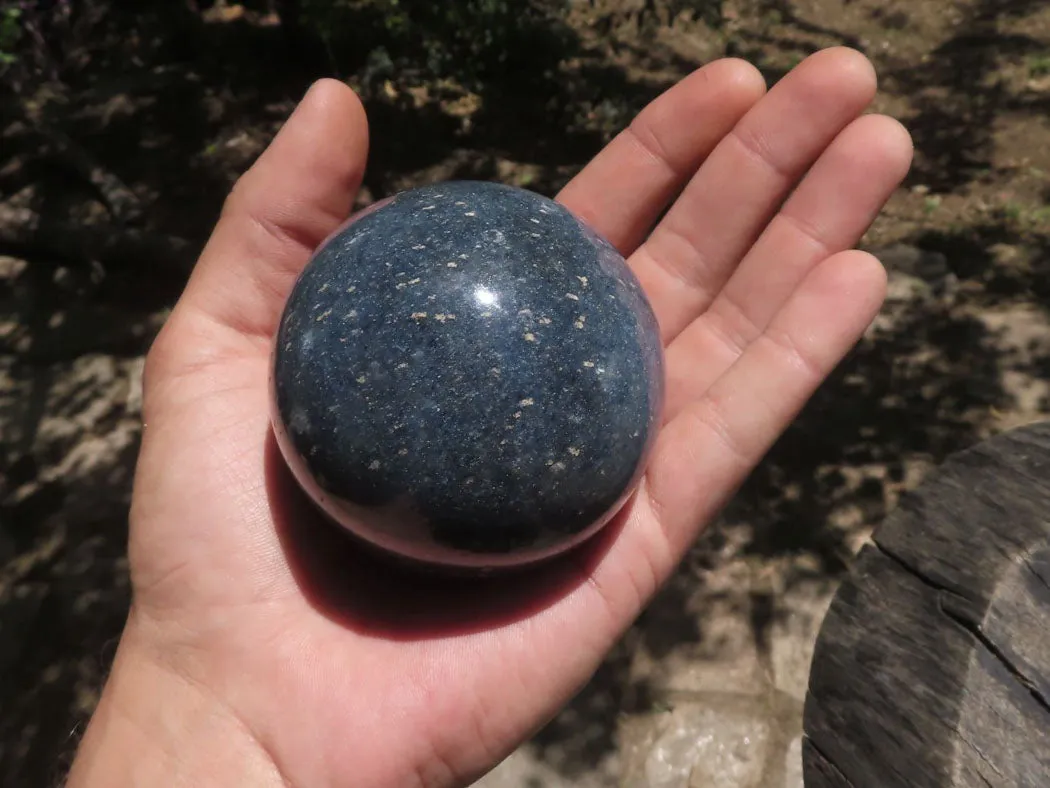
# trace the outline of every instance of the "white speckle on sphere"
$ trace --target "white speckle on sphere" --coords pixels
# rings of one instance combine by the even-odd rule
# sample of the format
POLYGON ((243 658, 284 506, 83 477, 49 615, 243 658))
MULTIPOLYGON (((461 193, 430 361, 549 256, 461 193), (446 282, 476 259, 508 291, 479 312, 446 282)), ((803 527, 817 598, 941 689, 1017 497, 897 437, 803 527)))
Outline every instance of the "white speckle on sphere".
POLYGON ((289 422, 289 426, 292 432, 299 434, 305 434, 311 432, 311 426, 309 418, 305 410, 300 407, 293 408, 289 422))

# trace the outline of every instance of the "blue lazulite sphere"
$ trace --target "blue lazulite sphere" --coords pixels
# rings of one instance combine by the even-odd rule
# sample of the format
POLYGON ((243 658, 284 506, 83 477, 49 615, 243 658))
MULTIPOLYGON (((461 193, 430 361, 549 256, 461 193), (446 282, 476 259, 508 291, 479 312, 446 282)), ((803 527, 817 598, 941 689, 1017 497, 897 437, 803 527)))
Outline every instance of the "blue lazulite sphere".
POLYGON ((355 535, 393 554, 427 564, 471 570, 526 564, 560 553, 593 535, 616 513, 639 483, 660 421, 663 399, 663 357, 658 326, 648 302, 619 252, 558 203, 527 190, 491 183, 454 180, 401 193, 358 214, 321 246, 300 276, 287 301, 275 339, 272 372, 273 421, 280 450, 300 485, 324 512, 355 535))

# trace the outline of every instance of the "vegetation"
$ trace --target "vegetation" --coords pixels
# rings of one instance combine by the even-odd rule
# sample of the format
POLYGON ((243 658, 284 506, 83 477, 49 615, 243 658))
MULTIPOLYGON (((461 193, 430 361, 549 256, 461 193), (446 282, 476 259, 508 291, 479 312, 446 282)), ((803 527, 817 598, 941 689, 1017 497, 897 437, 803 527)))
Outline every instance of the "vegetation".
POLYGON ((371 76, 382 78, 407 70, 431 78, 455 77, 476 90, 487 80, 520 72, 543 76, 551 54, 561 51, 567 40, 567 31, 561 18, 567 6, 566 0, 541 2, 537 0, 464 0, 454 3, 436 3, 425 0, 303 0, 302 20, 324 43, 333 68, 341 72, 358 65, 344 53, 369 51, 367 66, 371 76))

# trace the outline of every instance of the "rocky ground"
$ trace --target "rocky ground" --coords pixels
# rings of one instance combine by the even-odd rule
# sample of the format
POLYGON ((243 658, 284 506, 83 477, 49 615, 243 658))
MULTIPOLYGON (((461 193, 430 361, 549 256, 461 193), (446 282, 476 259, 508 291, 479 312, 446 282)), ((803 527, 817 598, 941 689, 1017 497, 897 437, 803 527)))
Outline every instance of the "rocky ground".
MULTIPOLYGON (((633 788, 759 788, 801 785, 798 738, 809 656, 824 611, 854 552, 905 491, 949 453, 1008 427, 1047 416, 1050 344, 1050 8, 1037 0, 727 0, 722 4, 667 0, 581 0, 571 4, 558 49, 539 65, 552 71, 522 102, 503 102, 500 81, 435 80, 369 60, 342 75, 364 94, 377 141, 362 203, 425 180, 466 176, 496 178, 552 193, 649 98, 699 64, 726 53, 749 58, 774 80, 816 47, 843 42, 869 53, 883 77, 877 109, 896 115, 912 130, 918 150, 914 171, 865 240, 892 272, 887 307, 854 353, 820 392, 578 698, 482 784, 485 788, 623 786, 633 788)), ((231 183, 265 145, 306 85, 307 74, 281 68, 271 56, 278 30, 263 12, 221 4, 156 45, 145 14, 138 45, 112 17, 100 16, 92 42, 69 46, 62 63, 5 87, 0 167, 0 709, 0 784, 48 788, 58 781, 107 668, 128 601, 124 546, 129 487, 138 440, 142 359, 231 183)))

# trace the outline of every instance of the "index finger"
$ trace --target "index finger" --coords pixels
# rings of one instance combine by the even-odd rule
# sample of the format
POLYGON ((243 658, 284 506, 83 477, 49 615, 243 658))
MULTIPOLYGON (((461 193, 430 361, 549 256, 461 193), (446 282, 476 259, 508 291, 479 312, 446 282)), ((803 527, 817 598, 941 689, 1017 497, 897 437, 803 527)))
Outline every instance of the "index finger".
POLYGON ((660 216, 723 137, 765 92, 765 82, 757 68, 740 59, 724 58, 703 66, 656 98, 559 193, 557 199, 616 246, 626 257, 636 249, 660 216))

